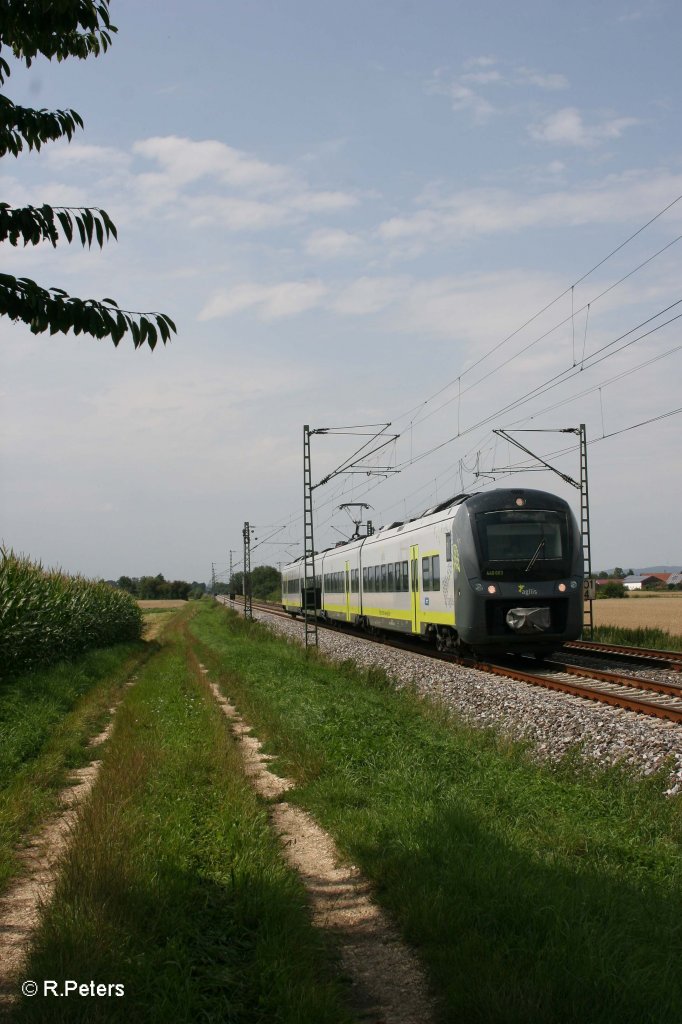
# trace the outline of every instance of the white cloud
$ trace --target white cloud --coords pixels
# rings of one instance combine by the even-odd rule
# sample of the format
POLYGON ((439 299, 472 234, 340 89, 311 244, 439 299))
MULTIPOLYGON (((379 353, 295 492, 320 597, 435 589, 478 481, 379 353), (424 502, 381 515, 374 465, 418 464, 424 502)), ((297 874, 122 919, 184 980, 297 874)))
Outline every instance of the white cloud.
POLYGON ((594 146, 606 141, 619 138, 626 129, 639 123, 638 119, 626 117, 604 119, 600 122, 588 125, 579 111, 573 107, 566 107, 550 115, 539 123, 529 126, 528 130, 531 137, 538 141, 562 145, 585 147, 594 146))
POLYGON ((548 90, 561 90, 569 87, 569 83, 565 75, 558 73, 541 73, 529 68, 524 67, 515 68, 515 79, 518 84, 525 84, 534 85, 540 88, 548 90))
POLYGON ((412 215, 391 218, 379 225, 378 234, 381 239, 391 242, 407 239, 438 241, 517 230, 528 227, 609 223, 620 223, 650 216, 682 192, 682 176, 663 172, 633 172, 618 176, 611 176, 581 189, 549 191, 536 196, 524 196, 506 189, 475 189, 462 191, 451 196, 439 198, 431 195, 427 204, 412 215))
POLYGON ((490 67, 497 63, 497 58, 490 56, 478 56, 466 60, 464 64, 464 68, 477 67, 490 67))
POLYGON ((491 103, 460 80, 444 81, 439 71, 426 86, 428 92, 447 96, 451 100, 452 108, 455 112, 468 112, 473 116, 474 120, 480 123, 486 120, 496 111, 491 103))
POLYGON ((231 316, 248 309, 255 309, 260 319, 265 320, 279 319, 305 312, 319 305, 328 289, 319 282, 307 282, 289 281, 271 285, 263 285, 255 283, 245 283, 226 290, 220 290, 211 297, 199 314, 198 319, 202 321, 231 316))
POLYGON ((461 76, 460 81, 469 82, 476 84, 488 84, 502 81, 502 74, 497 70, 491 70, 489 71, 483 71, 467 73, 461 76))
POLYGON ((133 144, 133 153, 155 161, 163 168, 164 173, 177 188, 207 177, 218 179, 225 184, 241 188, 272 190, 292 185, 292 173, 284 166, 267 163, 216 140, 197 141, 176 136, 152 137, 133 144))
POLYGON ((183 199, 181 208, 185 210, 191 226, 198 227, 214 224, 220 225, 235 231, 262 230, 278 227, 292 220, 292 213, 285 203, 277 202, 267 202, 241 197, 225 197, 217 195, 189 196, 183 199))
POLYGON ((490 87, 499 87, 514 88, 533 86, 545 90, 558 90, 567 88, 569 83, 565 75, 558 73, 547 73, 523 66, 501 66, 494 57, 479 57, 466 61, 464 65, 465 72, 451 78, 444 69, 437 69, 426 87, 429 92, 450 97, 453 110, 470 112, 476 122, 484 122, 500 109, 482 95, 480 90, 490 87), (474 90, 472 86, 477 86, 479 91, 474 90))
POLYGON ((306 252, 311 256, 322 259, 332 259, 355 255, 360 249, 363 243, 360 237, 342 229, 320 229, 310 234, 305 244, 306 252))
POLYGON ((357 204, 357 197, 340 191, 307 191, 290 197, 287 204, 293 209, 308 213, 332 212, 347 209, 357 204))
POLYGON ((446 276, 426 281, 415 282, 405 288, 392 318, 393 329, 461 340, 467 343, 490 347, 516 325, 515 318, 521 320, 546 304, 548 296, 552 296, 561 290, 561 282, 554 276, 540 272, 503 271, 494 273, 478 273, 455 277, 446 276))

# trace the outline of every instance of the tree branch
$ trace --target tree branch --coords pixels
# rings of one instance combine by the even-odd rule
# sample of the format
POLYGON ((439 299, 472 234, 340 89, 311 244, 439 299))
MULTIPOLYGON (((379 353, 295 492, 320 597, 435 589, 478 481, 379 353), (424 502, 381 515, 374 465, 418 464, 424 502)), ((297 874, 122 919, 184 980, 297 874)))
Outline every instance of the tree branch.
POLYGON ((153 351, 160 337, 164 345, 173 333, 178 333, 175 324, 167 315, 159 313, 142 314, 121 310, 112 298, 100 301, 75 298, 58 288, 44 289, 28 278, 15 278, 10 275, 0 274, 0 315, 8 315, 12 320, 25 322, 34 334, 49 332, 53 335, 59 332, 66 334, 73 329, 74 334, 86 333, 98 338, 111 337, 116 347, 127 332, 131 334, 136 349, 147 343, 153 351))

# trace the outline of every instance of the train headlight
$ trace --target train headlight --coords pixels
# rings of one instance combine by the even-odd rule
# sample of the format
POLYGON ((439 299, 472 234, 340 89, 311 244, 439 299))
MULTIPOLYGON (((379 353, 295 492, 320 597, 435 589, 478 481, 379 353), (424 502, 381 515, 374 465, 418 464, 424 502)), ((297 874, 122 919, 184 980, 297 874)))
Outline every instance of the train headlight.
POLYGON ((497 593, 497 588, 495 584, 489 584, 487 588, 487 592, 492 595, 497 593))
POLYGON ((563 593, 567 591, 567 587, 566 583, 562 582, 560 583, 559 583, 557 588, 559 592, 563 593))
POLYGON ((515 500, 515 504, 520 507, 524 506, 526 502, 524 498, 519 496, 515 500))

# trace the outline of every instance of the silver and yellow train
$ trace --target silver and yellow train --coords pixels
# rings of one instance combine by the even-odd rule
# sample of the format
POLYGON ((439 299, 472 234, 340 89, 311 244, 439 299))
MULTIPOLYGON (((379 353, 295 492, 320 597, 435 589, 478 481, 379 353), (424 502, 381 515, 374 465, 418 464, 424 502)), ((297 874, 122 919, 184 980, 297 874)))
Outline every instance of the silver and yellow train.
POLYGON ((547 492, 523 489, 499 489, 451 498, 409 521, 393 523, 370 536, 345 542, 315 555, 315 585, 305 595, 303 558, 286 565, 282 573, 282 606, 292 615, 303 614, 303 602, 322 619, 352 623, 361 628, 394 631, 424 637, 443 649, 545 654, 580 635, 583 621, 583 551, 580 531, 568 502, 547 492))

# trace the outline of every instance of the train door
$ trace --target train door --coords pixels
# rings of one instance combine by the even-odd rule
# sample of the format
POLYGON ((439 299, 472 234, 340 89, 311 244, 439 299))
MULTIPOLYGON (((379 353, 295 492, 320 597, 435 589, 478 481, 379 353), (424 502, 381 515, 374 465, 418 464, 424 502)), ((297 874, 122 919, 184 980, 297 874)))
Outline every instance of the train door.
POLYGON ((410 547, 410 581, 412 624, 412 633, 419 633, 419 561, 419 549, 417 544, 410 547))
POLYGON ((350 591, 350 566, 348 561, 345 562, 345 601, 346 621, 350 622, 351 618, 350 607, 350 602, 351 598, 350 591))

